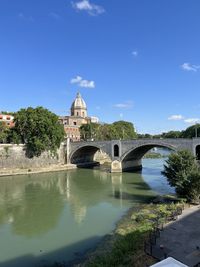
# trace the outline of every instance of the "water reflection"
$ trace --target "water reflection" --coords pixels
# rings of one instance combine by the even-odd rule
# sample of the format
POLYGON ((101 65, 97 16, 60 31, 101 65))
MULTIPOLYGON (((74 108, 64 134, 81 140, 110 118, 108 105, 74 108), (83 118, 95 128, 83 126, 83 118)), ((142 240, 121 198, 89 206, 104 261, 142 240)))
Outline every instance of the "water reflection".
MULTIPOLYGON (((1 252, 0 261, 6 261, 6 260, 28 254, 32 254, 37 256, 41 256, 41 250, 46 253, 57 250, 63 247, 69 247, 73 244, 84 240, 88 240, 92 237, 97 236, 101 236, 109 232, 113 227, 117 219, 134 203, 145 202, 155 194, 151 189, 144 181, 140 173, 111 174, 107 172, 96 170, 79 169, 72 171, 23 176, 1 178, 0 183, 0 234, 1 232, 0 247, 1 252), (15 246, 20 242, 21 246, 15 246)), ((156 178, 156 188, 159 192, 159 184, 160 169, 158 168, 156 173, 147 169, 144 170, 144 179, 149 180, 152 188, 154 184, 153 180, 156 178)), ((67 249, 59 257, 68 259, 72 259, 75 251, 67 249)), ((52 259, 56 261, 57 257, 52 259)))
POLYGON ((23 235, 29 237, 42 234, 46 232, 57 225, 59 218, 63 208, 63 204, 61 196, 55 180, 51 179, 47 181, 25 181, 22 177, 21 179, 15 178, 17 179, 7 180, 1 181, 0 194, 0 224, 8 223, 12 225, 12 229, 16 235, 23 235))
MULTIPOLYGON (((12 178, 5 178, 0 181, 0 224, 8 223, 12 225, 12 229, 15 234, 22 235, 29 237, 43 234, 56 226, 64 208, 65 202, 69 204, 71 212, 77 224, 82 222, 86 216, 88 207, 97 205, 97 204, 102 202, 102 197, 114 205, 118 205, 123 206, 123 199, 127 199, 127 193, 133 185, 137 191, 136 185, 137 177, 129 184, 123 183, 123 178, 122 174, 112 174, 95 170, 79 170, 77 171, 73 171, 50 174, 31 175, 12 178), (113 199, 119 199, 120 203, 113 201, 113 199)), ((140 179, 139 184, 144 184, 143 190, 149 189, 140 179)), ((131 198, 136 200, 137 196, 136 191, 131 198)), ((125 176, 126 181, 131 180, 126 177, 125 176)))

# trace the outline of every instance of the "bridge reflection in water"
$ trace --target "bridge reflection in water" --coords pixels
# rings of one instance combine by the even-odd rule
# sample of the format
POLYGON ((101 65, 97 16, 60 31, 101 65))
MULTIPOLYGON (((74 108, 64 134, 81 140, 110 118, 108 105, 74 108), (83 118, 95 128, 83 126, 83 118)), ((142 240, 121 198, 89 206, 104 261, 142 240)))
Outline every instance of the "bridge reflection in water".
MULTIPOLYGON (((79 169, 65 172, 50 173, 44 174, 1 178, 0 183, 0 231, 1 235, 0 244, 0 262, 7 267, 14 267, 15 259, 10 264, 8 259, 14 259, 26 255, 33 255, 35 260, 39 259, 44 260, 60 261, 72 259, 74 257, 74 253, 88 248, 94 244, 89 242, 83 247, 83 240, 88 240, 95 236, 99 238, 113 229, 115 223, 128 208, 136 203, 144 203, 155 194, 148 185, 143 181, 141 173, 119 173, 113 174, 97 170, 79 169), (47 254, 53 251, 59 251, 55 253, 47 254), (74 247, 72 244, 80 243, 74 247)), ((150 178, 151 182, 156 176, 160 186, 152 186, 157 191, 164 189, 166 194, 170 191, 160 174, 160 169, 154 169, 153 175, 150 178)), ((34 265, 29 262, 23 265, 21 261, 19 267, 34 266, 38 266, 34 260, 34 265)), ((143 178, 148 179, 148 175, 146 173, 143 178)), ((148 169, 147 173, 151 173, 151 169, 148 169)))
MULTIPOLYGON (((20 235, 29 236, 39 235, 46 232, 57 224, 63 210, 65 200, 69 205, 76 222, 79 223, 85 218, 88 207, 95 206, 97 203, 102 201, 102 196, 109 192, 113 192, 107 200, 112 204, 117 204, 113 199, 120 199, 120 206, 123 207, 123 199, 125 199, 126 191, 129 191, 128 185, 124 184, 122 174, 111 174, 107 172, 96 170, 73 170, 75 171, 60 172, 35 175, 36 174, 25 176, 20 176, 13 178, 7 177, 0 180, 0 225, 7 223, 11 224, 15 233, 20 235), (49 211, 51 219, 46 215, 49 211)), ((136 174, 136 180, 141 179, 141 174, 136 174)), ((147 184, 145 190, 149 190, 147 184)), ((133 196, 135 200, 137 199, 133 196)))

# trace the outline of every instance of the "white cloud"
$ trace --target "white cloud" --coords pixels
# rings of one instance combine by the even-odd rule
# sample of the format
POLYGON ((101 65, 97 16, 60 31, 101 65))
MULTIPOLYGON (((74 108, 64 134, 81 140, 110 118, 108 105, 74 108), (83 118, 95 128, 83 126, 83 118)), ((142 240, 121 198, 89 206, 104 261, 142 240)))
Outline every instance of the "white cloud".
POLYGON ((200 123, 200 118, 187 118, 189 119, 185 119, 184 122, 187 123, 191 124, 200 123))
POLYGON ((22 20, 27 21, 33 22, 34 20, 32 16, 27 16, 23 13, 21 11, 18 15, 18 18, 22 20))
POLYGON ((183 120, 185 118, 181 115, 170 115, 172 116, 168 117, 168 120, 177 120, 175 121, 179 120, 183 120))
POLYGON ((135 57, 139 56, 138 55, 138 51, 136 50, 134 51, 132 51, 132 55, 135 57))
POLYGON ((60 20, 61 18, 62 17, 58 14, 54 12, 50 12, 52 13, 49 13, 49 17, 53 18, 51 19, 60 20))
POLYGON ((190 63, 183 63, 181 66, 182 69, 186 71, 192 71, 197 72, 197 71, 200 67, 200 65, 194 65, 190 63))
POLYGON ((133 107, 133 102, 131 101, 125 101, 127 102, 115 104, 114 107, 116 108, 125 109, 129 109, 133 107))
POLYGON ((89 88, 95 88, 95 82, 91 80, 88 80, 84 79, 80 76, 76 76, 76 77, 71 79, 70 83, 72 84, 76 84, 80 87, 89 88))
POLYGON ((82 79, 82 77, 80 76, 76 76, 76 77, 71 79, 71 84, 79 83, 82 79))
POLYGON ((123 118, 123 113, 120 113, 119 116, 122 120, 123 118))
POLYGON ((23 13, 19 13, 18 16, 20 19, 24 19, 25 17, 23 13))
POLYGON ((101 6, 91 3, 90 0, 82 0, 78 2, 72 2, 72 4, 73 8, 79 11, 85 11, 89 14, 93 16, 99 15, 105 12, 104 8, 101 6))

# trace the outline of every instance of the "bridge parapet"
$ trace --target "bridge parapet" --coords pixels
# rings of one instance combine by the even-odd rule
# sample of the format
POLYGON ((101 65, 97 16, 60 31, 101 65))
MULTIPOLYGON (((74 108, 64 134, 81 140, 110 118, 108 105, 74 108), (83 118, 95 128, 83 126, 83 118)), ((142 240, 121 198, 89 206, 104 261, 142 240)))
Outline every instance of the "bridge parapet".
POLYGON ((113 163, 111 167, 113 166, 113 171, 117 171, 121 170, 131 169, 131 167, 136 168, 141 168, 141 160, 144 154, 149 150, 154 147, 162 147, 171 149, 175 151, 182 149, 186 149, 190 151, 195 155, 196 151, 196 146, 200 145, 200 138, 189 139, 179 138, 174 139, 145 139, 123 140, 101 141, 94 141, 74 142, 68 143, 67 154, 67 162, 71 163, 72 158, 78 155, 81 159, 85 160, 88 155, 88 160, 92 160, 92 156, 96 151, 100 150, 107 154, 110 158, 113 163))

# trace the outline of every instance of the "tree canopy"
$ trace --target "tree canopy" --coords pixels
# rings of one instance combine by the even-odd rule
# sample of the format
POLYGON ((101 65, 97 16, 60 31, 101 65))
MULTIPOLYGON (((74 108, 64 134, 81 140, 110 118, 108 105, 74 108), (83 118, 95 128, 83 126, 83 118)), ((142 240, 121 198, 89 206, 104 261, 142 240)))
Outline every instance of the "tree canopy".
POLYGON ((187 128, 185 129, 187 130, 182 131, 181 137, 186 138, 192 138, 196 137, 196 133, 199 138, 200 136, 200 124, 196 124, 191 126, 187 128))
POLYGON ((14 137, 21 141, 26 145, 27 150, 27 154, 29 157, 38 156, 44 151, 48 151, 55 152, 59 146, 64 137, 64 130, 63 125, 60 124, 56 115, 48 110, 43 108, 44 107, 40 107, 34 108, 30 107, 26 109, 22 109, 16 113, 14 121, 15 125, 12 131, 12 138, 14 137))
POLYGON ((100 140, 104 140, 123 139, 132 139, 137 137, 137 135, 135 131, 134 126, 131 122, 122 121, 118 121, 111 124, 96 124, 94 123, 83 125, 80 128, 81 134, 81 138, 84 140, 91 139, 100 140))
POLYGON ((181 150, 176 153, 174 153, 170 154, 164 165, 164 170, 162 173, 167 179, 170 185, 174 187, 175 187, 176 192, 178 195, 183 196, 189 199, 193 198, 200 194, 200 178, 199 181, 200 176, 199 172, 199 168, 196 161, 194 155, 193 157, 192 153, 187 150, 181 150))
POLYGON ((0 143, 6 143, 7 141, 8 136, 9 132, 9 128, 8 127, 4 122, 0 122, 0 143))

